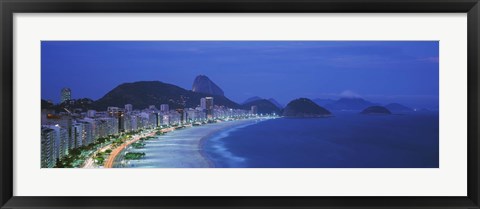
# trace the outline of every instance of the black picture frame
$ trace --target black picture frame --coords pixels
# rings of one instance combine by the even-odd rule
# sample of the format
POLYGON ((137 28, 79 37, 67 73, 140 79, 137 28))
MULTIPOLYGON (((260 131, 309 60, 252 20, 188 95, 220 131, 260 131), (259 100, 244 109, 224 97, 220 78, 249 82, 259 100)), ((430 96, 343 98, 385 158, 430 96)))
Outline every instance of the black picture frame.
POLYGON ((1 18, 1 50, 0 61, 1 65, 0 114, 1 119, 0 134, 0 202, 1 208, 148 208, 375 208, 479 208, 479 131, 478 127, 479 109, 479 72, 480 48, 479 35, 480 5, 478 0, 326 0, 188 0, 74 0, 0 0, 1 18), (403 13, 468 13, 468 23, 468 180, 468 195, 464 197, 307 197, 29 197, 13 196, 13 112, 14 108, 13 97, 13 13, 116 13, 118 12, 127 13, 154 13, 158 12, 173 13, 201 12, 224 13, 281 13, 403 13))

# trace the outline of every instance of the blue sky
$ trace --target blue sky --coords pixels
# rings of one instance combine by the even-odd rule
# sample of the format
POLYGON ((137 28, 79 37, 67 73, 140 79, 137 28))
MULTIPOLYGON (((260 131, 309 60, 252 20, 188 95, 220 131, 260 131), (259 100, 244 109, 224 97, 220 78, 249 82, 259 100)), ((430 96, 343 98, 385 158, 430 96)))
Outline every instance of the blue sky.
POLYGON ((96 100, 121 83, 156 80, 177 85, 186 89, 191 89, 194 78, 200 74, 206 75, 224 90, 226 96, 235 102, 242 102, 249 97, 256 96, 275 99, 284 104, 298 97, 333 99, 348 96, 359 96, 368 100, 381 103, 398 102, 414 107, 438 108, 439 87, 439 43, 435 41, 72 41, 42 41, 41 86, 42 98, 58 102, 60 98, 60 88, 71 87, 73 98, 90 98, 96 100))

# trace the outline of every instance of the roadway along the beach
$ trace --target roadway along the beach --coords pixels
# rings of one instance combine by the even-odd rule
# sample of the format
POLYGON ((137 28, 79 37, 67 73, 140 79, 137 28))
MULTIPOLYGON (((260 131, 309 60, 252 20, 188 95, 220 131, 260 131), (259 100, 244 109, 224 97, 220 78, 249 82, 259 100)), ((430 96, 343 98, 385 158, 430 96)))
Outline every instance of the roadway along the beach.
POLYGON ((111 148, 112 144, 109 144, 105 146, 91 154, 87 160, 86 160, 81 168, 95 168, 99 167, 95 164, 94 156, 100 152, 104 152, 109 149, 111 148))
POLYGON ((156 133, 154 131, 150 133, 149 134, 137 136, 133 138, 133 139, 126 142, 121 145, 113 150, 110 154, 107 160, 104 164, 104 168, 112 168, 114 161, 118 154, 122 152, 123 148, 124 149, 133 143, 134 143, 139 140, 143 137, 147 137, 152 136, 156 133))

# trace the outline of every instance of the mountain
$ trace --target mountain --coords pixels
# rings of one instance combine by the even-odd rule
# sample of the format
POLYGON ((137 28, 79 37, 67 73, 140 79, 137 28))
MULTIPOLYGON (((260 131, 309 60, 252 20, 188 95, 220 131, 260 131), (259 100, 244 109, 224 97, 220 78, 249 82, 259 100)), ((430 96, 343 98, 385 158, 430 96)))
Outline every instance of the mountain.
POLYGON ((318 105, 311 100, 306 98, 299 98, 288 103, 283 112, 283 116, 290 117, 321 117, 330 116, 331 112, 324 108, 318 105))
POLYGON ((193 92, 202 93, 213 95, 225 96, 223 90, 207 77, 208 76, 202 75, 200 75, 196 77, 193 84, 192 89, 193 92))
POLYGON ((279 108, 279 109, 283 109, 283 105, 282 105, 273 98, 271 98, 267 100, 269 101, 279 108))
POLYGON ((384 115, 385 114, 391 114, 391 113, 387 108, 380 106, 371 106, 367 108, 362 111, 361 114, 371 114, 376 115, 380 114, 384 115))
POLYGON ((94 102, 93 106, 98 110, 105 110, 109 106, 113 106, 122 107, 126 104, 132 104, 135 109, 141 109, 146 108, 151 105, 169 104, 170 109, 189 107, 196 107, 200 104, 200 100, 202 97, 213 96, 215 105, 224 106, 231 108, 240 108, 240 105, 223 96, 190 91, 171 84, 164 83, 159 81, 139 81, 141 82, 127 83, 119 85, 98 100, 94 102))
POLYGON ((336 100, 330 99, 324 99, 316 98, 318 99, 313 99, 312 101, 321 106, 323 106, 336 102, 336 100))
MULTIPOLYGON (((246 104, 251 102, 260 100, 264 100, 263 98, 256 96, 252 97, 251 97, 244 101, 242 104, 246 104)), ((268 101, 275 105, 278 109, 283 109, 283 106, 273 98, 269 98, 268 101)))
POLYGON ((326 104, 325 107, 332 110, 344 111, 342 110, 351 111, 359 111, 364 109, 370 106, 379 105, 365 100, 361 98, 340 98, 340 99, 332 103, 326 104))
POLYGON ((279 108, 274 104, 270 101, 265 99, 259 99, 261 100, 256 100, 242 105, 243 109, 251 109, 251 106, 257 106, 257 113, 260 114, 270 114, 274 113, 278 115, 282 114, 281 113, 281 109, 279 108))
POLYGON ((263 98, 256 96, 252 97, 251 97, 244 101, 242 104, 246 104, 257 100, 262 100, 263 98))
POLYGON ((405 106, 398 103, 391 103, 384 106, 389 110, 394 113, 399 113, 411 112, 415 111, 411 108, 405 106))
POLYGON ((51 102, 42 99, 41 102, 41 108, 43 109, 54 110, 57 112, 64 112, 66 108, 67 109, 72 112, 79 112, 86 111, 93 108, 94 101, 92 99, 86 98, 82 98, 78 99, 74 99, 68 100, 58 104, 54 104, 51 102))

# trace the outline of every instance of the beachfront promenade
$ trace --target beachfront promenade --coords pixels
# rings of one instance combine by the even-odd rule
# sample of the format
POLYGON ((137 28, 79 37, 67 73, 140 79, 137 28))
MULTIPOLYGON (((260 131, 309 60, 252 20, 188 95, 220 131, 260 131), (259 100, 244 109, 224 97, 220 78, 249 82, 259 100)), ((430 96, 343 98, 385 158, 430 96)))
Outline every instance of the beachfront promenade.
POLYGON ((156 133, 152 131, 153 132, 151 132, 147 134, 141 134, 143 135, 133 137, 131 140, 129 140, 118 147, 114 149, 107 159, 104 164, 104 168, 112 168, 114 162, 119 153, 121 153, 123 150, 124 149, 133 143, 137 142, 139 140, 144 137, 147 137, 152 136, 156 133))
MULTIPOLYGON (((119 154, 121 154, 123 150, 132 144, 145 137, 150 137, 155 135, 157 131, 158 130, 150 130, 145 133, 140 133, 136 135, 135 135, 130 139, 126 141, 122 144, 114 149, 113 149, 106 160, 103 165, 104 168, 112 168, 116 158, 117 158, 119 154)), ((82 168, 97 168, 98 166, 95 162, 94 158, 96 154, 100 152, 104 152, 109 149, 112 149, 113 144, 109 144, 91 154, 89 158, 85 160, 85 161, 82 166, 82 168)), ((160 130, 160 132, 164 133, 169 132, 175 130, 174 128, 165 128, 160 130)))

